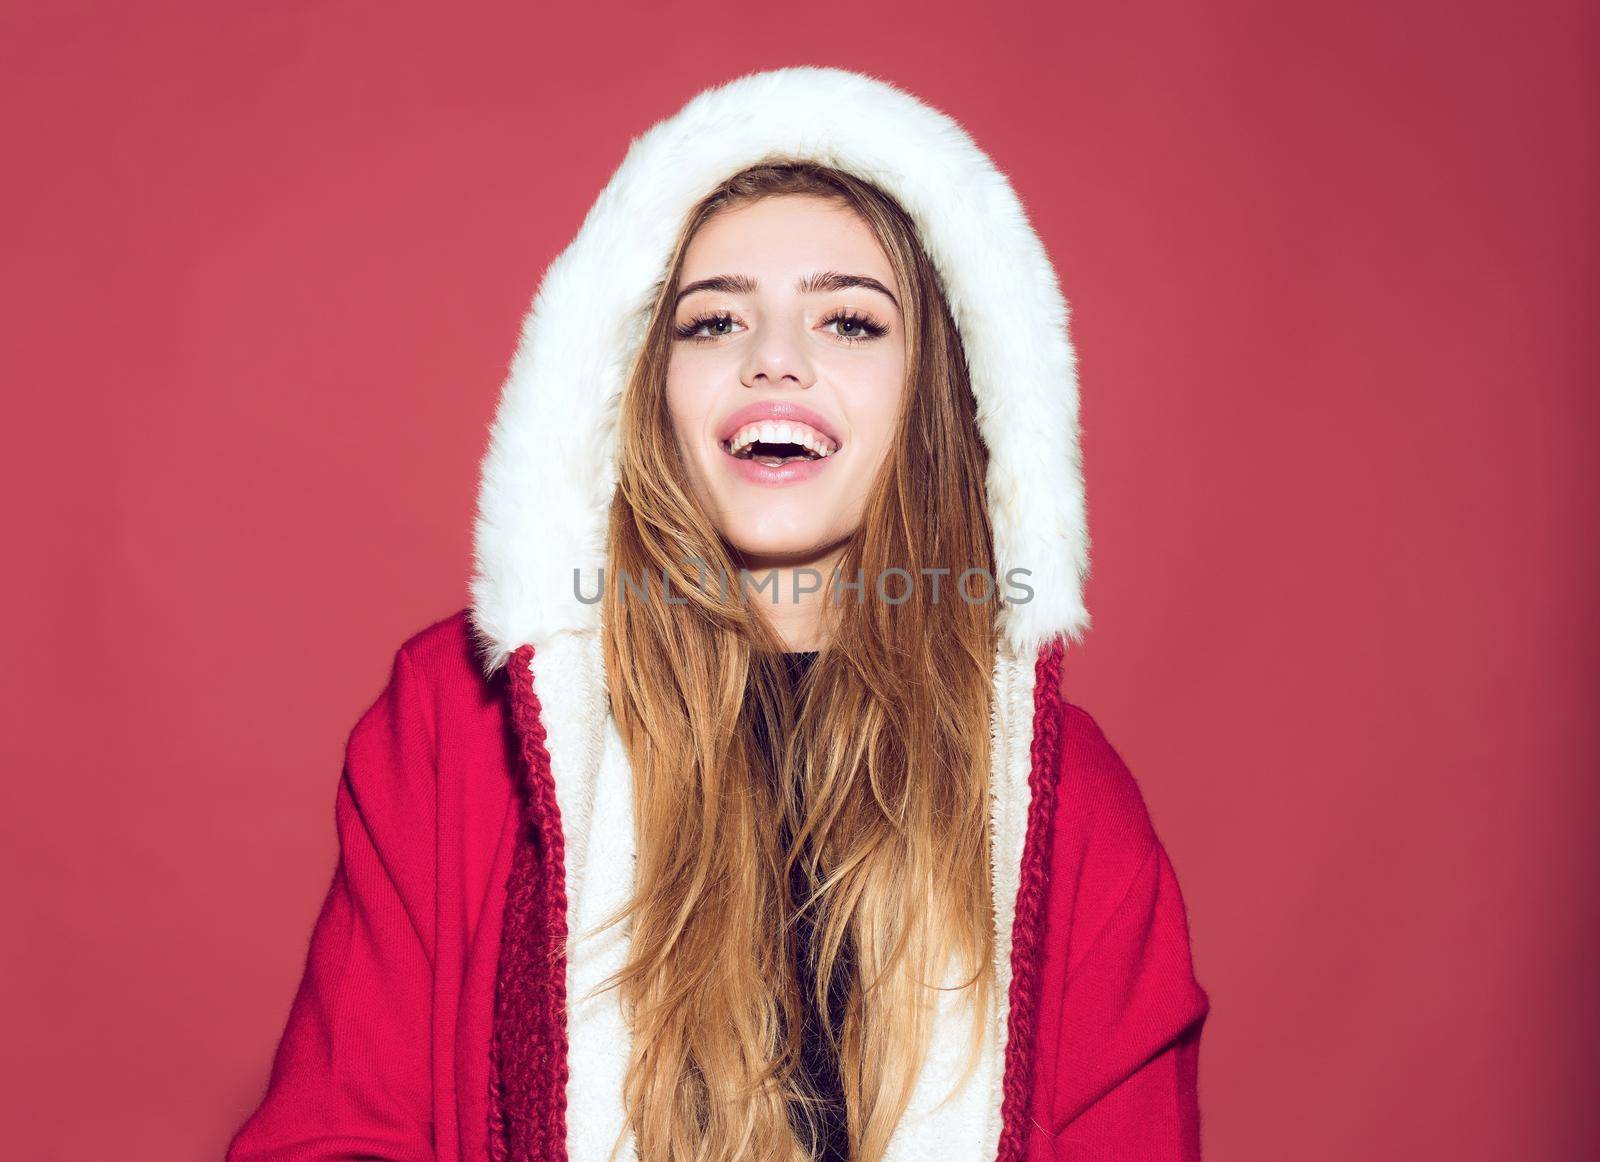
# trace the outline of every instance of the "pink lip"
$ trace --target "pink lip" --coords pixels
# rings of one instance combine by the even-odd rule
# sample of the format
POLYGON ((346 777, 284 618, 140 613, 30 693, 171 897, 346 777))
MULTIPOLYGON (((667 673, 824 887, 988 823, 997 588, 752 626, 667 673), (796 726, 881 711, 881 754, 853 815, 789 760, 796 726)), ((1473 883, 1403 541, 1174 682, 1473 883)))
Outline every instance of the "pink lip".
POLYGON ((842 447, 843 441, 827 420, 814 410, 791 401, 774 399, 752 403, 740 408, 723 420, 717 431, 718 444, 725 444, 738 430, 751 423, 762 422, 797 421, 809 425, 830 439, 836 447, 842 447))
POLYGON ((809 481, 825 470, 843 448, 843 442, 826 419, 812 409, 787 400, 767 400, 746 405, 725 418, 719 428, 718 443, 731 470, 746 483, 770 486, 792 485, 809 481), (750 423, 792 421, 807 424, 831 440, 835 446, 834 454, 815 460, 795 460, 778 467, 770 467, 752 459, 742 459, 726 454, 726 444, 736 432, 750 423))

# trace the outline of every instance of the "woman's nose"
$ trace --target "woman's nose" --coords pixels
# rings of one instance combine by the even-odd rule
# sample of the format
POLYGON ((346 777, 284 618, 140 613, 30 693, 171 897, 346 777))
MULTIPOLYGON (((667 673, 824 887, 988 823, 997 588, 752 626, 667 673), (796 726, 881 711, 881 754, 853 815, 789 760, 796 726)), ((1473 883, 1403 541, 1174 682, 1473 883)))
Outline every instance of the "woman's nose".
POLYGON ((762 327, 747 348, 749 358, 741 376, 745 385, 753 387, 762 382, 775 385, 785 382, 798 387, 809 387, 815 375, 804 341, 804 323, 788 324, 769 324, 762 327))

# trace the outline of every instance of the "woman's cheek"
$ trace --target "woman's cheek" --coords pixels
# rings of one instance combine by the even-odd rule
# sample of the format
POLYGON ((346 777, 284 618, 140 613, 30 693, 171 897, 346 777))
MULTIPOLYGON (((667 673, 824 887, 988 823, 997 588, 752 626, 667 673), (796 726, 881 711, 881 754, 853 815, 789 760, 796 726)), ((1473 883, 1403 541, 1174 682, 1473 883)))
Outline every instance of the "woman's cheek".
POLYGON ((707 414, 710 408, 711 392, 699 386, 704 380, 687 367, 674 364, 669 371, 666 384, 666 400, 669 416, 682 441, 687 444, 693 439, 693 434, 707 427, 707 414))

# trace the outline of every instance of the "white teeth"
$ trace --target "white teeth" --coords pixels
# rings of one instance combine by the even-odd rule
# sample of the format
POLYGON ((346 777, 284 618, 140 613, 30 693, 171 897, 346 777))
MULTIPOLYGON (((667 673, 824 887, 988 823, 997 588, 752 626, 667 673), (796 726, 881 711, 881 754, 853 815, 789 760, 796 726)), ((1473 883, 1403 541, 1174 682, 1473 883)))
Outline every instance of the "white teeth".
POLYGON ((807 448, 819 458, 830 456, 838 449, 829 439, 808 425, 791 421, 767 421, 747 425, 735 432, 728 442, 728 452, 737 455, 754 442, 777 443, 793 443, 807 448))

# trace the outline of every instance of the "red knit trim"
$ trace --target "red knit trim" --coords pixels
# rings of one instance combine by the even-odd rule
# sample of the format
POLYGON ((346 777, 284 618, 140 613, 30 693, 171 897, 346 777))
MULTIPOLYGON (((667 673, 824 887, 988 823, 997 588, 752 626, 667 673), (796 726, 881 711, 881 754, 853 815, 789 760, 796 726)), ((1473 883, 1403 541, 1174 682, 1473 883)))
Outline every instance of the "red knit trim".
POLYGON ((564 836, 539 702, 532 680, 533 647, 525 644, 513 653, 506 668, 524 792, 524 812, 508 881, 491 1040, 489 1143, 492 1162, 551 1162, 566 1159, 566 1094, 568 1075, 566 1016, 567 901, 565 887, 564 836))
POLYGON ((1065 644, 1059 636, 1043 646, 1036 663, 1030 781, 1030 801, 1013 927, 1012 970, 1002 1108, 1002 1126, 997 1162, 1017 1162, 1025 1156, 1035 1051, 1035 1024, 1042 957, 1040 939, 1049 883, 1059 749, 1060 683, 1065 644))

